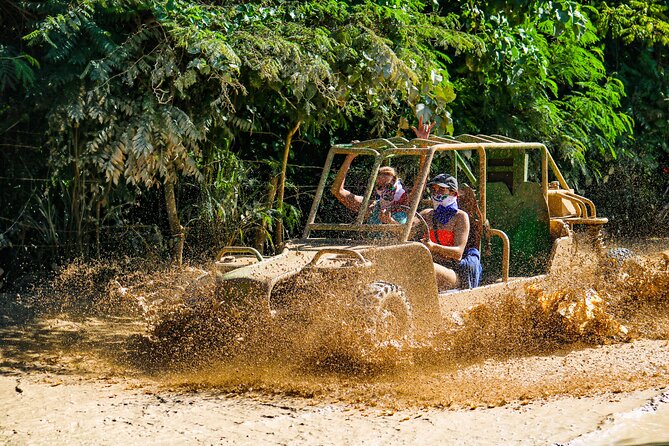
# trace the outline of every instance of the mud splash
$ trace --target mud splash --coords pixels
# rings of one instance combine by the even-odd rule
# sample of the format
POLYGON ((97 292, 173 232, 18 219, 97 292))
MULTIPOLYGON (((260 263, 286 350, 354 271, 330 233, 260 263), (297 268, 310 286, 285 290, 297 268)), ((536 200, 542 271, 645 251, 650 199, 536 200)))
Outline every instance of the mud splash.
MULTIPOLYGON (((527 289, 524 296, 506 295, 494 305, 473 307, 458 320, 444 322, 443 330, 419 345, 408 337, 399 342, 379 342, 376 329, 356 301, 317 299, 321 305, 309 305, 279 319, 250 301, 222 302, 215 280, 190 286, 207 271, 207 267, 176 270, 165 266, 146 273, 148 265, 102 263, 70 265, 33 303, 43 316, 16 328, 10 323, 3 328, 3 338, 42 345, 38 356, 60 366, 53 372, 81 374, 143 377, 180 389, 216 389, 220 391, 290 395, 392 408, 412 406, 451 407, 495 406, 558 395, 586 395, 606 391, 623 391, 667 385, 666 377, 669 370, 669 272, 665 261, 657 256, 642 256, 609 266, 596 261, 570 270, 567 278, 555 278, 527 289)), ((3 368, 15 367, 10 359, 29 361, 18 354, 31 348, 16 341, 15 352, 4 350, 3 368)))

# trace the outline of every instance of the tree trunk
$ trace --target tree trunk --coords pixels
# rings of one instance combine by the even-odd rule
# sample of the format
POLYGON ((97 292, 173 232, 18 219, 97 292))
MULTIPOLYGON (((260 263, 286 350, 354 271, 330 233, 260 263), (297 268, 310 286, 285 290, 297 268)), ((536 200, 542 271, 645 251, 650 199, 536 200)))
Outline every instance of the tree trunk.
POLYGON ((179 265, 181 265, 183 260, 183 252, 185 240, 185 234, 183 228, 180 223, 178 215, 175 195, 174 184, 169 178, 164 184, 164 191, 166 202, 166 210, 172 239, 174 243, 173 248, 173 260, 179 265))
POLYGON ((279 215, 275 229, 275 245, 279 250, 283 243, 283 205, 285 186, 286 171, 292 139, 294 135, 298 130, 301 124, 301 120, 298 120, 293 128, 288 133, 286 137, 282 161, 278 187, 277 208, 279 215))
MULTIPOLYGON (((266 222, 263 220, 261 224, 258 228, 256 234, 254 242, 254 247, 260 252, 264 255, 264 246, 266 239, 267 233, 266 226, 266 222)), ((279 178, 278 176, 273 176, 269 184, 268 194, 266 203, 267 209, 270 209, 273 205, 277 190, 277 186, 279 178)))
POLYGON ((96 228, 95 232, 96 236, 96 259, 100 259, 101 252, 100 241, 100 219, 102 203, 102 198, 98 198, 96 206, 96 228))
POLYGON ((84 201, 83 196, 85 189, 79 165, 79 140, 78 123, 75 122, 72 137, 72 163, 74 178, 72 182, 71 195, 71 204, 72 228, 75 234, 75 240, 79 255, 83 255, 83 236, 82 232, 83 206, 84 201))

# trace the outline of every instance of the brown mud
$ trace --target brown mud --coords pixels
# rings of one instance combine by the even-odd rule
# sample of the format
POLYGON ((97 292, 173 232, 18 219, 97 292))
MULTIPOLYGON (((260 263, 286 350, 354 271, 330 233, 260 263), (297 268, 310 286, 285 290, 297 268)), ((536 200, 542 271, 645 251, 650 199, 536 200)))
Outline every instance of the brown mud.
POLYGON ((130 263, 71 264, 55 280, 16 303, 16 296, 6 296, 0 326, 0 403, 6 412, 0 419, 0 438, 11 444, 47 444, 35 436, 41 428, 61 439, 76 438, 74 443, 109 442, 104 438, 122 418, 128 437, 134 429, 200 431, 195 437, 164 437, 165 443, 178 443, 177 438, 226 443, 272 434, 271 444, 294 443, 359 444, 327 424, 337 422, 374 442, 375 436, 411 445, 422 426, 445 434, 470 431, 466 444, 496 443, 503 438, 532 445, 536 441, 565 442, 593 429, 612 411, 629 409, 669 387, 669 268, 657 251, 669 247, 660 243, 621 263, 581 262, 564 277, 554 278, 526 291, 526 296, 506 296, 495 306, 478 307, 462 315, 463 325, 450 321, 428 342, 377 346, 369 333, 361 335, 359 325, 344 323, 347 308, 325 306, 290 320, 272 321, 260 312, 234 305, 220 305, 213 289, 188 287, 207 267, 181 270, 130 263), (466 414, 471 409, 494 411, 478 417, 502 420, 480 433, 466 414), (248 430, 248 422, 266 416, 284 422, 248 430), (541 427, 540 417, 559 417, 558 428, 541 427), (71 401, 62 408, 68 415, 56 416, 61 398, 71 401), (565 409, 570 404, 581 408, 580 418, 565 409), (298 433, 294 436, 276 432, 290 427, 298 433), (237 420, 227 427, 214 417, 237 420), (86 418, 99 409, 97 424, 86 418), (404 435, 380 434, 386 427, 404 435), (435 419, 450 425, 436 430, 435 419), (174 413, 178 422, 159 412, 174 413), (369 414, 382 418, 367 422, 369 414), (534 430, 519 426, 534 423, 534 430), (195 415, 206 420, 198 424, 195 415))

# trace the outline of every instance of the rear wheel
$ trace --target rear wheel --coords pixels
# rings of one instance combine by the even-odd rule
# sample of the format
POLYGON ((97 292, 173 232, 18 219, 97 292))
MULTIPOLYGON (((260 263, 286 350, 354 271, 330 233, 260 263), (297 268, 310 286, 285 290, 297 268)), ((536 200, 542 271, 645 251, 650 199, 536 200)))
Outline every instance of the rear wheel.
POLYGON ((413 329, 412 319, 413 321, 412 307, 401 287, 388 282, 379 281, 369 284, 366 288, 362 298, 362 303, 365 309, 367 331, 372 337, 373 342, 379 346, 392 346, 399 347, 412 339, 413 329))

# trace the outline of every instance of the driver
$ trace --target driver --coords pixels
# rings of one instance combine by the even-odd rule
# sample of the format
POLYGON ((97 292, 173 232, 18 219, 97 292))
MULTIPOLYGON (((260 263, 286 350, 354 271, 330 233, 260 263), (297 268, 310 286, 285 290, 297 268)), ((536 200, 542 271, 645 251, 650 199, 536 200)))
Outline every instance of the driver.
POLYGON ((421 215, 428 227, 429 233, 422 241, 432 254, 439 291, 456 288, 474 288, 478 286, 482 272, 479 249, 473 248, 465 249, 469 234, 470 227, 468 214, 458 208, 458 183, 456 178, 447 174, 438 174, 427 185, 431 193, 433 208, 422 211, 421 215))

